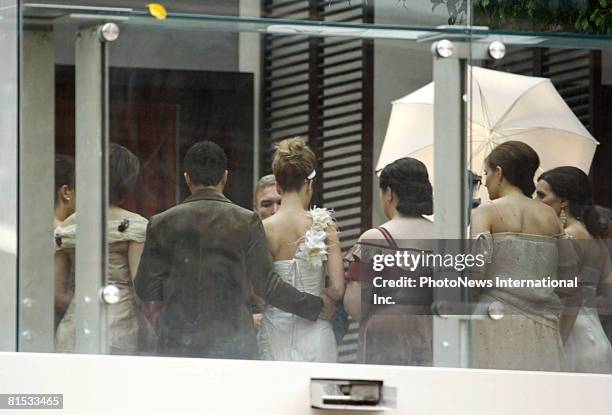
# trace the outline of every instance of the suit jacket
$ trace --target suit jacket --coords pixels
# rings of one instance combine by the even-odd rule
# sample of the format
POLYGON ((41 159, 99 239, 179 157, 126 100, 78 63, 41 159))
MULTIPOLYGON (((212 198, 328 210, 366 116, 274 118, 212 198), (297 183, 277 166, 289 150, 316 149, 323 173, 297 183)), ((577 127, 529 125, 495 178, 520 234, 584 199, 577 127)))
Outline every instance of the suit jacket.
POLYGON ((160 354, 178 356, 251 359, 257 357, 257 343, 251 312, 250 292, 252 284, 255 293, 274 306, 312 321, 316 320, 322 308, 322 301, 319 297, 301 292, 283 281, 272 270, 272 262, 261 221, 257 214, 236 205, 214 189, 207 188, 192 195, 180 204, 151 218, 140 264, 135 280, 135 290, 143 301, 163 301, 164 305, 158 321, 160 332, 158 350, 160 354))

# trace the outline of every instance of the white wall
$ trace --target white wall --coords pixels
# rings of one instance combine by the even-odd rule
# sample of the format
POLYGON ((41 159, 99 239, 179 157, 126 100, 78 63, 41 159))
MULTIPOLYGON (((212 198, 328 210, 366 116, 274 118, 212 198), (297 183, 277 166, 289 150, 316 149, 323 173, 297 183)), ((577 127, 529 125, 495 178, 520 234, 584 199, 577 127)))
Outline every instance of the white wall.
POLYGON ((164 358, 12 353, 0 353, 0 393, 64 393, 64 410, 47 412, 65 415, 124 414, 132 415, 139 414, 273 415, 352 414, 356 412, 315 410, 310 408, 309 393, 310 378, 372 379, 384 381, 385 385, 397 388, 397 409, 385 413, 391 415, 452 415, 456 414, 483 415, 540 415, 544 414, 567 415, 585 414, 594 415, 609 415, 612 405, 612 376, 430 368, 401 367, 364 365, 316 364, 171 358, 164 358))
MULTIPOLYGON (((375 167, 385 136, 391 110, 391 102, 414 91, 432 81, 433 62, 429 42, 416 44, 412 41, 390 40, 376 40, 374 50, 374 153, 373 167, 375 167)), ((375 8, 374 12, 376 24, 406 24, 407 21, 417 26, 433 26, 445 24, 448 16, 444 7, 437 8, 435 13, 431 13, 431 4, 429 0, 417 0, 409 3, 404 7, 396 1, 389 2, 384 0, 374 2, 375 8), (389 3, 393 3, 395 7, 390 7, 389 3)), ((374 182, 372 199, 373 207, 373 225, 377 226, 386 221, 380 205, 378 181, 375 177, 374 182)))

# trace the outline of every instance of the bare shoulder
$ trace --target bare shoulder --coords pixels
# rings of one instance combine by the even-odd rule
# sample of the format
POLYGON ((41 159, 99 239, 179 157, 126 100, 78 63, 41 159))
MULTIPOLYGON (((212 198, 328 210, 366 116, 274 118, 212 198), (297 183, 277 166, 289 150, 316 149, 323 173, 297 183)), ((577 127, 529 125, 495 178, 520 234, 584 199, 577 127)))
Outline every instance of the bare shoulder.
POLYGON ((472 217, 488 217, 499 207, 494 205, 495 202, 499 205, 503 203, 499 202, 496 202, 490 201, 489 203, 485 203, 472 210, 472 217))
POLYGON ((491 230, 491 225, 493 216, 495 212, 493 211, 497 208, 491 203, 487 203, 480 206, 472 211, 470 228, 472 234, 477 235, 491 230))
POLYGON ((565 228, 565 232, 576 239, 580 239, 584 240, 592 238, 588 231, 581 222, 576 222, 565 228))
POLYGON ((121 208, 117 207, 113 207, 113 208, 109 210, 109 214, 108 215, 110 220, 119 220, 128 219, 133 220, 142 218, 142 216, 134 212, 121 208))
POLYGON ((360 237, 359 240, 373 240, 384 239, 383 235, 379 230, 375 228, 371 228, 363 233, 360 237))
POLYGON ((274 215, 269 217, 262 220, 263 227, 266 234, 270 233, 275 227, 276 215, 274 215))
POLYGON ((551 207, 539 201, 535 200, 530 200, 530 206, 536 217, 537 216, 539 221, 546 229, 551 235, 562 233, 563 231, 560 221, 554 209, 551 207))
POLYGON ((61 226, 65 226, 72 225, 76 223, 76 213, 73 213, 64 220, 60 225, 61 226))

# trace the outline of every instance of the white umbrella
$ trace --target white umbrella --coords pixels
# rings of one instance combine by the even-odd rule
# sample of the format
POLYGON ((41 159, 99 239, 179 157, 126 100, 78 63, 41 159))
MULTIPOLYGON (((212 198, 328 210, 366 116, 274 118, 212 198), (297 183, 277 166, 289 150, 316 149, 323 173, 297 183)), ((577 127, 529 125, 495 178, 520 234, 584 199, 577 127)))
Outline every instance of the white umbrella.
MULTIPOLYGON (((541 162, 540 169, 544 171, 559 166, 569 165, 577 167, 588 173, 598 143, 577 118, 559 94, 549 79, 519 75, 477 67, 470 67, 471 75, 468 79, 471 121, 468 125, 469 169, 482 176, 484 169, 484 160, 494 146, 506 141, 513 140, 525 142, 537 151, 541 162)), ((393 102, 388 128, 376 168, 377 173, 391 162, 406 156, 417 158, 427 165, 433 184, 433 138, 434 84, 433 82, 393 102)), ((480 196, 484 199, 489 199, 483 186, 480 196)))

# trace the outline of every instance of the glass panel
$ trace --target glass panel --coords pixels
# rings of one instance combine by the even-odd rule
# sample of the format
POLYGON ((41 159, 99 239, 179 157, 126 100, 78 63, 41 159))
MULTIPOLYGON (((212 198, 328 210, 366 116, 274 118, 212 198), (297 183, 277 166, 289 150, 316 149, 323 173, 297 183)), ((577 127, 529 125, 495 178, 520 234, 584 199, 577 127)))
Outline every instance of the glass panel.
POLYGON ((0 202, 0 208, 4 213, 0 219, 0 262, 2 266, 0 270, 0 279, 4 288, 0 292, 0 313, 3 317, 0 320, 0 351, 16 351, 17 267, 17 218, 16 208, 18 204, 16 171, 17 173, 18 117, 18 63, 17 59, 18 43, 18 10, 16 1, 1 0, 0 5, 0 53, 3 57, 3 69, 0 73, 0 118, 0 123, 3 127, 0 131, 0 185, 5 195, 0 202))
MULTIPOLYGON (((38 7, 25 8, 26 29, 48 30, 53 40, 54 99, 40 99, 55 104, 55 141, 57 174, 64 173, 53 190, 56 197, 56 272, 44 278, 56 280, 55 351, 270 359, 432 365, 432 317, 426 304, 399 319, 376 315, 361 324, 363 332, 372 319, 368 340, 342 305, 345 267, 360 257, 353 247, 361 233, 396 216, 380 199, 376 169, 389 123, 392 102, 432 82, 431 38, 441 31, 361 24, 313 23, 291 20, 263 20, 174 14, 161 21, 139 12, 38 7), (294 136, 302 137, 315 154, 316 166, 306 150, 289 149, 279 153, 281 207, 277 190, 266 182, 256 191, 260 177, 271 173, 275 142, 294 136), (229 174, 222 194, 206 186, 225 182, 202 166, 206 157, 214 157, 215 148, 188 149, 201 140, 213 140, 225 150, 229 174), (316 206, 335 210, 336 225, 326 224, 324 210, 314 216, 328 233, 317 243, 315 230, 303 238, 313 223, 304 209, 316 206), (418 353, 400 354, 406 339, 391 336, 399 326, 419 328, 409 340, 422 349, 418 353), (336 300, 336 313, 312 323, 320 313, 322 292, 336 300), (112 42, 113 27, 108 25, 96 39, 93 30, 109 21, 118 25, 119 37, 112 42), (321 266, 318 250, 328 244, 328 261, 321 266), (264 220, 263 230, 257 216, 247 210, 255 208, 264 220), (104 128, 111 143, 105 154, 104 128), (101 163, 105 156, 109 159, 106 176, 101 163), (365 356, 365 342, 370 342, 371 358, 365 356), (97 286, 107 304, 99 303, 97 286), (79 205, 85 212, 76 220, 79 205), (101 205, 107 187, 107 204, 101 205), (105 256, 109 267, 100 267, 105 256), (69 157, 77 157, 74 169, 69 157), (271 284, 269 274, 280 282, 271 284), (312 294, 305 297, 294 289, 312 294), (91 225, 78 227, 86 219, 91 225), (103 280, 95 280, 102 269, 103 280), (104 224, 95 221, 106 216, 104 224)), ((345 301, 351 314, 359 316, 360 287, 351 283, 345 301)), ((433 224, 419 215, 432 213, 426 206, 411 219, 424 238, 433 224)), ((417 228, 393 230, 394 221, 388 224, 398 240, 413 239, 417 228)), ((392 149, 381 159, 380 169, 397 157, 392 149)), ((372 230, 367 238, 386 240, 380 231, 372 230)), ((423 138, 432 140, 431 120, 423 138)), ((432 118, 430 96, 428 109, 420 117, 432 118)), ((431 199, 431 189, 421 196, 431 199)))
MULTIPOLYGON (((490 284, 474 297, 485 310, 493 306, 496 319, 474 316, 471 338, 472 367, 483 368, 612 373, 612 357, 610 321, 610 241, 612 196, 608 178, 612 142, 607 131, 609 61, 612 42, 607 36, 573 34, 486 32, 475 30, 473 50, 492 39, 501 39, 506 45, 505 57, 497 61, 473 60, 469 81, 473 88, 469 97, 468 143, 471 169, 482 178, 483 185, 475 198, 480 198, 483 204, 472 212, 472 237, 480 236, 481 244, 491 257, 479 276, 490 284)), ((512 21, 504 29, 530 29, 547 20, 536 20, 523 27, 512 21)), ((565 30, 569 30, 561 18, 551 16, 565 30)))
MULTIPOLYGON (((511 353, 486 361, 487 353, 501 337, 495 334, 518 316, 501 300, 505 320, 493 321, 501 312, 477 298, 480 309, 447 309, 438 301, 433 309, 445 319, 432 316, 432 295, 453 305, 473 293, 453 286, 451 292, 410 287, 377 287, 369 270, 385 255, 444 249, 454 257, 467 249, 464 219, 471 203, 467 184, 483 173, 483 158, 469 160, 473 175, 468 177, 461 152, 487 154, 500 135, 481 126, 500 113, 499 100, 509 95, 526 102, 510 108, 517 113, 511 133, 522 133, 520 122, 532 115, 526 104, 542 104, 543 95, 528 102, 510 82, 490 80, 493 100, 475 93, 482 65, 501 70, 522 62, 539 66, 531 75, 558 77, 568 91, 564 97, 586 128, 601 128, 596 163, 606 165, 603 116, 596 120, 596 108, 603 108, 606 52, 597 51, 607 39, 574 35, 506 33, 457 27, 430 29, 428 19, 409 24, 363 9, 359 19, 343 21, 335 13, 317 21, 174 13, 159 21, 142 10, 39 6, 24 7, 24 89, 23 112, 25 143, 41 142, 23 153, 31 168, 22 186, 46 201, 27 206, 33 232, 43 242, 53 198, 55 202, 55 259, 48 244, 32 252, 31 275, 44 283, 21 294, 43 318, 21 321, 20 332, 36 332, 36 351, 49 351, 420 365, 502 366, 517 359, 511 353), (492 41, 504 41, 507 57, 492 64, 486 53, 492 41), (435 60, 430 46, 445 38, 453 41, 453 49, 439 48, 435 60), (436 185, 435 222, 421 216, 432 214, 432 184, 436 185), (466 123, 461 104, 465 92, 469 117, 482 121, 466 123), (460 142, 464 130, 485 140, 460 142), (592 78, 599 79, 599 92, 583 88, 592 78), (43 174, 55 161, 55 181, 43 174), (330 221, 326 211, 314 206, 334 210, 335 222, 330 221), (585 99, 598 104, 585 111, 585 99), (274 171, 277 181, 261 179, 274 171), (404 155, 414 158, 391 165, 404 155), (333 312, 320 304, 336 304, 333 312), (283 141, 298 136, 304 141, 283 141)), ((556 294, 547 291, 544 318, 534 311, 529 320, 533 330, 555 333, 556 294)), ((514 351, 549 346, 560 337, 536 334, 550 343, 524 343, 518 336, 503 344, 514 351)), ((426 277, 434 270, 399 264, 387 277, 426 277)), ((566 369, 551 366, 527 353, 516 369, 566 369)), ((596 201, 606 196, 605 173, 593 173, 596 201)), ((555 128, 571 119, 569 111, 556 117, 543 111, 555 128)), ((471 225, 475 233, 484 225, 475 212, 471 225)), ((493 172, 486 178, 489 191, 495 185, 493 172)), ((484 186, 474 197, 489 200, 484 186)), ((540 266, 553 260, 552 255, 538 262, 540 266)))
MULTIPOLYGON (((465 25, 466 9, 465 5, 457 14, 453 10, 453 5, 450 5, 450 13, 445 4, 434 7, 434 3, 427 0, 410 1, 404 0, 385 0, 381 1, 353 0, 270 0, 263 2, 256 0, 229 0, 221 2, 206 0, 201 1, 178 2, 171 4, 165 4, 169 13, 174 14, 207 15, 252 18, 263 17, 273 19, 309 20, 313 21, 334 20, 349 22, 359 22, 361 13, 364 8, 374 15, 377 23, 410 26, 433 27, 455 23, 465 25)), ((99 8, 103 6, 129 8, 136 12, 147 12, 146 4, 130 0, 101 1, 97 0, 83 0, 68 2, 61 0, 53 0, 43 2, 55 7, 69 3, 83 7, 99 8)))

